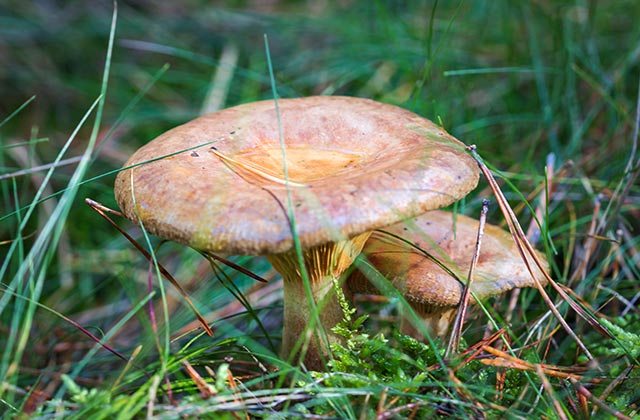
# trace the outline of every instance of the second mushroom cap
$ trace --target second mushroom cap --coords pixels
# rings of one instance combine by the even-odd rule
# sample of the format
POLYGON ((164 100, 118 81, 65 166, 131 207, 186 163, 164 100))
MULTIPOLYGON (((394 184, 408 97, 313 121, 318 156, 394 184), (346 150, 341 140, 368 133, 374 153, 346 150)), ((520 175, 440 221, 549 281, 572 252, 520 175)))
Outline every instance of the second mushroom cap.
MULTIPOLYGON (((479 222, 469 217, 444 211, 432 211, 420 216, 388 227, 373 233, 365 245, 363 253, 373 266, 401 292, 410 304, 427 312, 431 312, 457 306, 460 302, 474 251, 479 222), (416 247, 399 240, 392 235, 399 236, 416 247), (433 257, 427 257, 415 247, 419 248, 433 257)), ((497 226, 486 224, 479 258, 471 288, 474 295, 480 299, 500 294, 514 288, 533 287, 535 283, 520 255, 510 234, 497 226)), ((347 282, 354 293, 378 293, 360 271, 355 271, 347 282)), ((533 260, 528 259, 540 284, 546 284, 546 278, 537 268, 533 260)), ((540 259, 546 262, 543 255, 539 254, 540 259)))

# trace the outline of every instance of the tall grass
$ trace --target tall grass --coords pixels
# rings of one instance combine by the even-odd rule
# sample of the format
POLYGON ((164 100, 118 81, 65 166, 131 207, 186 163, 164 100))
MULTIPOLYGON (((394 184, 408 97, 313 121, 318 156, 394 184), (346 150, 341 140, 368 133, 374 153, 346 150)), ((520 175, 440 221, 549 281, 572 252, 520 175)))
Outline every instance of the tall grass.
MULTIPOLYGON (((38 417, 174 416, 316 416, 355 418, 454 415, 578 417, 590 415, 638 415, 638 350, 640 346, 639 225, 638 84, 640 77, 640 4, 634 1, 477 1, 265 3, 228 2, 224 7, 196 1, 184 4, 124 3, 69 3, 54 9, 49 3, 9 1, 0 7, 0 325, 0 412, 10 417, 25 413, 38 417), (279 278, 262 257, 233 257, 233 262, 270 281, 264 284, 174 243, 164 243, 123 219, 118 222, 153 256, 150 264, 114 229, 82 202, 89 196, 115 209, 112 181, 128 156, 139 146, 172 127, 193 118, 212 103, 228 106, 251 101, 313 94, 354 95, 397 104, 437 122, 466 143, 475 145, 494 174, 523 227, 540 233, 531 237, 547 254, 554 278, 579 305, 593 314, 615 339, 599 335, 552 289, 546 289, 562 317, 595 359, 590 362, 534 290, 525 290, 470 306, 462 336, 462 356, 444 366, 442 342, 432 341, 427 347, 395 333, 399 308, 409 309, 385 279, 372 275, 389 299, 360 298, 357 310, 371 314, 362 327, 353 321, 342 326, 346 346, 335 349, 333 366, 328 373, 311 374, 277 356, 282 312, 279 278), (201 333, 192 310, 176 289, 162 279, 160 265, 174 275, 214 330, 213 338, 201 333), (222 65, 228 75, 214 77, 222 65), (236 58, 222 52, 236 50, 236 58)), ((455 206, 455 210, 475 217, 486 197, 496 203, 486 181, 470 196, 455 206)), ((506 226, 496 205, 492 205, 488 221, 506 226)))

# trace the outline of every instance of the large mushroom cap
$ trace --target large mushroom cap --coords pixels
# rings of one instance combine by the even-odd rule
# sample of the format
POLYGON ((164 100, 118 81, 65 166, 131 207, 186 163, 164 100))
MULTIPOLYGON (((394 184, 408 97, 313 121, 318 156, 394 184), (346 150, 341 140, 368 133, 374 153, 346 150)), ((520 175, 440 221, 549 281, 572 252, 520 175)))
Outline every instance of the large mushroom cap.
MULTIPOLYGON (((371 263, 401 291, 409 303, 419 305, 425 310, 456 306, 460 301, 475 248, 479 222, 471 218, 442 211, 431 211, 413 219, 387 227, 381 232, 374 232, 365 245, 363 252, 371 263), (427 252, 447 268, 450 272, 408 244, 384 233, 384 231, 399 236, 427 252)), ((503 293, 514 288, 533 287, 535 283, 520 255, 513 239, 509 233, 494 225, 486 224, 479 257, 474 274, 471 290, 479 299, 503 293)), ((354 293, 376 293, 375 289, 360 272, 355 272, 347 282, 354 293)), ((538 270, 532 259, 528 259, 538 281, 543 285, 547 282, 543 273, 538 270)), ((545 257, 539 254, 540 260, 546 263, 545 257)))
POLYGON ((467 194, 478 182, 477 164, 465 153, 463 144, 429 121, 401 108, 360 98, 320 96, 279 100, 280 120, 272 100, 245 104, 200 117, 165 133, 138 150, 126 163, 126 167, 136 166, 118 173, 115 188, 116 199, 125 215, 133 221, 141 220, 150 232, 203 250, 232 254, 274 254, 291 250, 293 242, 289 222, 286 215, 287 193, 280 142, 279 120, 285 144, 290 188, 298 235, 304 248, 354 236, 451 203, 467 194))

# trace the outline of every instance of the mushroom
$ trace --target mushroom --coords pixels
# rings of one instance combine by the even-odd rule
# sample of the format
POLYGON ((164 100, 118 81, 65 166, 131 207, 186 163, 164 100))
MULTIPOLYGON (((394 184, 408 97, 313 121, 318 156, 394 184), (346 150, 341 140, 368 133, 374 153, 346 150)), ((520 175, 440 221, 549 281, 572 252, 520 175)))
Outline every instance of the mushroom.
MULTIPOLYGON (((369 262, 396 287, 419 316, 423 319, 426 330, 431 334, 441 337, 446 335, 460 302, 474 251, 479 222, 471 218, 444 211, 431 211, 413 219, 393 225, 373 233, 368 240, 362 252, 369 262), (427 257, 421 250, 433 257, 427 257)), ((516 288, 533 287, 535 283, 517 249, 515 242, 509 233, 494 225, 486 224, 479 257, 471 286, 471 292, 478 300, 494 296, 516 288)), ((375 294, 379 292, 360 270, 355 270, 346 281, 351 293, 375 294)), ((402 331, 417 338, 421 338, 421 334, 404 318, 401 327, 402 331)), ((541 284, 547 283, 544 274, 538 270, 532 259, 528 259, 536 277, 541 284)), ((544 256, 538 252, 540 260, 546 262, 544 256)))
POLYGON ((344 317, 334 290, 334 283, 343 284, 343 274, 356 258, 373 230, 454 202, 475 187, 479 176, 476 164, 466 153, 463 144, 431 122, 399 107, 359 98, 320 96, 292 99, 270 100, 245 104, 203 116, 167 132, 136 151, 116 178, 114 195, 125 216, 135 222, 141 221, 150 233, 190 246, 203 252, 230 255, 264 255, 283 277, 284 307, 283 356, 290 356, 299 338, 307 336, 310 340, 304 362, 308 368, 320 370, 328 353, 327 342, 319 339, 318 331, 305 335, 312 319, 294 239, 297 234, 313 298, 319 306, 319 321, 330 343, 339 339, 329 330, 344 317))

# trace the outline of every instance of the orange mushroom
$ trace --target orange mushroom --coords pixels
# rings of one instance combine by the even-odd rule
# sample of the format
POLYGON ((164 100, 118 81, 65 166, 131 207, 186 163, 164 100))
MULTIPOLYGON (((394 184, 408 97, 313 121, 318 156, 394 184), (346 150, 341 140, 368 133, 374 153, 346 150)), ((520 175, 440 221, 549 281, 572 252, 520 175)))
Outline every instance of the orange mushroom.
MULTIPOLYGON (((479 174, 475 162, 465 152, 463 144, 429 121, 401 108, 360 98, 324 96, 278 100, 278 111, 273 100, 245 104, 203 116, 167 132, 141 148, 131 157, 116 179, 115 194, 122 211, 130 220, 142 222, 148 231, 206 252, 226 254, 265 255, 282 275, 284 282, 284 314, 283 355, 289 355, 297 341, 307 332, 311 317, 294 244, 294 228, 300 244, 314 299, 320 305, 319 318, 330 342, 338 339, 329 330, 344 317, 333 287, 358 255, 373 230, 451 203, 467 194, 477 183, 479 174)), ((323 369, 322 360, 328 355, 326 345, 313 333, 304 361, 309 369, 323 369)))
MULTIPOLYGON (((395 286, 422 319, 427 330, 431 333, 442 337, 447 333, 461 299, 475 247, 479 222, 471 218, 444 211, 431 211, 413 219, 387 227, 373 233, 366 243, 362 252, 371 264, 395 286), (399 241, 396 236, 401 237, 408 242, 399 241), (433 257, 428 259, 421 250, 433 257)), ((471 287, 472 294, 479 299, 495 296, 515 288, 534 287, 535 282, 521 258, 514 241, 509 233, 494 225, 486 224, 479 257, 471 287)), ((361 271, 355 270, 346 282, 351 292, 373 294, 379 293, 361 271)), ((404 332, 419 338, 420 334, 404 318, 402 328, 404 332)), ((530 259, 530 266, 535 269, 536 278, 542 285, 546 284, 545 276, 530 259)), ((540 260, 546 261, 544 256, 538 253, 540 260)))

